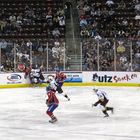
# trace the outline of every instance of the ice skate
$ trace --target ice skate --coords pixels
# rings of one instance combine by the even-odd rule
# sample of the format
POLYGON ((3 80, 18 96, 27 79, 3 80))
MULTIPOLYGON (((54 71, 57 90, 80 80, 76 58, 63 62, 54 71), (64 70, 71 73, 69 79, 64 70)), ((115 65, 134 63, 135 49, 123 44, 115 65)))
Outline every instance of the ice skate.
POLYGON ((103 117, 106 118, 110 116, 107 114, 103 117))
POLYGON ((112 108, 111 111, 112 115, 114 112, 114 108, 112 108))
POLYGON ((55 117, 50 120, 49 121, 50 123, 54 123, 57 122, 57 118, 55 117))

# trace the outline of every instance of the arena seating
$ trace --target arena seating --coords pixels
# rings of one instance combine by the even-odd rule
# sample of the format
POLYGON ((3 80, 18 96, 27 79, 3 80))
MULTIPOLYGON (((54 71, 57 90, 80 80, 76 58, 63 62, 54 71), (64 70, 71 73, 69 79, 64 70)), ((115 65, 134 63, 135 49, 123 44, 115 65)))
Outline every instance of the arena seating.
POLYGON ((47 64, 49 66, 48 70, 52 70, 59 65, 63 65, 62 63, 62 59, 61 51, 64 51, 65 37, 65 21, 64 8, 63 0, 59 0, 55 1, 51 0, 2 0, 0 3, 0 45, 2 53, 1 68, 6 71, 15 71, 16 66, 14 66, 14 61, 16 58, 16 64, 25 62, 28 66, 32 60, 35 65, 42 66, 46 68, 47 64), (60 49, 58 53, 59 57, 56 58, 56 56, 52 54, 53 52, 52 48, 60 49), (49 63, 48 60, 48 56, 49 58, 49 63), (31 61, 31 57, 33 57, 32 59, 31 61), (16 53, 16 55, 13 54, 16 53))
POLYGON ((78 8, 81 34, 81 38, 83 46, 83 70, 93 70, 108 71, 112 70, 119 71, 140 71, 140 62, 138 62, 140 49, 139 39, 140 37, 140 2, 137 0, 129 0, 131 1, 123 0, 107 0, 105 1, 101 0, 97 1, 93 0, 79 0, 77 8, 78 8))

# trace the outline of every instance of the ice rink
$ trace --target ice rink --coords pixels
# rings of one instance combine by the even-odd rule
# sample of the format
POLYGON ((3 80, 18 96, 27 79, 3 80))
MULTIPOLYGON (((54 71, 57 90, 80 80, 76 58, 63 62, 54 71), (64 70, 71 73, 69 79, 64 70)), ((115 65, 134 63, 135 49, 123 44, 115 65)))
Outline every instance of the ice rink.
POLYGON ((45 88, 30 88, 8 89, 0 89, 0 140, 63 140, 140 140, 140 88, 136 87, 135 88, 127 87, 100 87, 98 88, 107 92, 110 99, 108 106, 113 106, 115 109, 114 115, 110 113, 110 118, 103 118, 103 115, 101 111, 98 107, 91 108, 91 104, 97 101, 97 97, 92 91, 92 87, 64 87, 64 91, 68 94, 72 101, 67 101, 62 95, 56 94, 60 102, 59 106, 54 112, 59 121, 53 125, 48 122, 50 118, 45 114, 47 108, 45 104, 45 88))

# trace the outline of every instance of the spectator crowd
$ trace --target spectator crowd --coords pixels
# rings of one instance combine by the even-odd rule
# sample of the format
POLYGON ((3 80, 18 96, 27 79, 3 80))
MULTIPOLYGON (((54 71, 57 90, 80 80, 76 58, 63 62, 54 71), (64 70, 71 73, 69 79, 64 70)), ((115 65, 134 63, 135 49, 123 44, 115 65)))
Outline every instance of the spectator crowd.
MULTIPOLYGON (((62 70, 69 70, 69 58, 67 53, 67 49, 65 39, 65 21, 66 7, 63 0, 59 0, 55 1, 51 0, 17 0, 2 0, 0 4, 0 71, 12 72, 17 71, 18 64, 23 63, 27 66, 32 65, 36 67, 40 67, 46 71, 52 71, 59 67, 62 70)), ((77 8, 79 15, 79 20, 80 36, 82 44, 82 50, 83 66, 82 70, 87 71, 140 71, 140 1, 138 0, 77 0, 77 8)), ((69 15, 66 16, 70 19, 69 15)))
POLYGON ((99 1, 93 0, 79 0, 77 7, 79 14, 79 18, 80 34, 82 43, 83 55, 83 70, 91 70, 108 71, 112 70, 123 71, 140 71, 140 58, 139 56, 140 50, 140 0, 131 0, 130 1, 124 0, 97 0, 99 1))
POLYGON ((44 70, 48 70, 53 71, 56 67, 60 67, 63 71, 64 67, 64 63, 68 63, 63 59, 66 58, 65 52, 66 54, 65 39, 65 16, 64 9, 63 0, 59 0, 55 1, 51 0, 29 0, 31 1, 25 0, 11 0, 3 0, 0 4, 0 48, 1 52, 0 69, 2 71, 17 71, 18 64, 23 63, 27 66, 32 65, 39 67, 44 67, 44 70))

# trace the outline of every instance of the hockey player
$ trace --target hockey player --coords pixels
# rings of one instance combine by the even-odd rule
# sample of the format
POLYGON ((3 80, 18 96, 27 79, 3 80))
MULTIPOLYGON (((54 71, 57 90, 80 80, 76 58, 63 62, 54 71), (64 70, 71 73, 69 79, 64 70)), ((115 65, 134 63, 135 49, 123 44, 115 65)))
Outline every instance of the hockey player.
POLYGON ((58 106, 59 102, 55 94, 56 92, 57 87, 56 86, 55 82, 52 77, 49 77, 47 81, 49 85, 46 87, 46 92, 47 90, 46 95, 47 95, 46 104, 48 107, 47 112, 46 110, 46 114, 52 119, 48 121, 51 123, 53 123, 57 121, 57 119, 54 115, 53 112, 58 106))
POLYGON ((40 69, 32 69, 30 75, 30 79, 32 84, 36 84, 43 83, 46 81, 44 81, 45 79, 40 69))
POLYGON ((96 94, 98 98, 98 101, 91 105, 93 106, 91 107, 95 106, 100 105, 100 107, 102 111, 105 115, 104 117, 109 117, 109 113, 108 115, 107 111, 111 111, 113 114, 113 107, 108 107, 106 106, 109 101, 109 99, 106 92, 98 90, 95 86, 93 89, 93 90, 96 94))
POLYGON ((70 99, 67 94, 63 93, 62 87, 66 78, 66 75, 62 72, 59 71, 61 70, 56 70, 56 73, 55 80, 57 84, 57 89, 58 93, 62 94, 64 97, 68 99, 69 102, 70 99))
POLYGON ((27 77, 28 79, 31 72, 31 66, 28 66, 28 67, 24 64, 20 63, 22 64, 18 64, 18 69, 20 72, 24 72, 25 73, 24 78, 26 79, 27 77))

